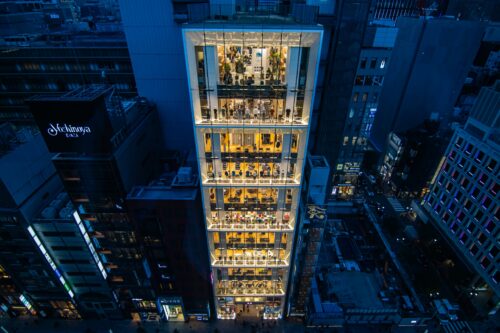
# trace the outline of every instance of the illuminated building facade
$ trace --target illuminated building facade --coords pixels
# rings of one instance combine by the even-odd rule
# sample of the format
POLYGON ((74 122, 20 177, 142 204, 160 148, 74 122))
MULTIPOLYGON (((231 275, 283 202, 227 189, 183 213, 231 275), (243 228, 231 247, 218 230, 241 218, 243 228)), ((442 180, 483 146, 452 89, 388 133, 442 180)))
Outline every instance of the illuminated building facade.
POLYGON ((322 38, 322 29, 318 26, 264 24, 257 27, 249 25, 225 24, 223 28, 220 24, 205 22, 204 25, 191 24, 182 29, 199 166, 216 311, 218 319, 231 319, 241 315, 261 316, 265 319, 281 318, 283 314, 291 259, 299 198, 322 38))

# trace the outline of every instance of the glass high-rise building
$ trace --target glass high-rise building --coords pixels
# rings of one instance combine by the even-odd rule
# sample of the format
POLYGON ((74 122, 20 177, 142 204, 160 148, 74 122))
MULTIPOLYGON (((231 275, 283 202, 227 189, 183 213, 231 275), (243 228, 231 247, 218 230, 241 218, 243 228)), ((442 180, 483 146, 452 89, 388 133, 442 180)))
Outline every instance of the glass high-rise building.
POLYGON ((217 317, 221 319, 235 318, 239 314, 246 316, 261 316, 265 319, 281 318, 283 314, 292 253, 297 211, 321 46, 322 28, 316 25, 299 25, 281 20, 278 25, 270 19, 259 25, 236 23, 206 22, 202 25, 191 24, 184 27, 183 36, 194 127, 200 173, 213 285, 217 317))

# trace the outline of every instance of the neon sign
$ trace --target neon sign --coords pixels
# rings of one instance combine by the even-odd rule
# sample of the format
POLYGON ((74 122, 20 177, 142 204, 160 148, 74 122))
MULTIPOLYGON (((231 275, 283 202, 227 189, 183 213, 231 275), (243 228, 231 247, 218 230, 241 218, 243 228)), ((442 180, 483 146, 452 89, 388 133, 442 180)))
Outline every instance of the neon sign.
POLYGON ((53 123, 49 123, 49 127, 47 128, 47 132, 49 135, 54 137, 60 134, 64 134, 68 138, 77 138, 91 133, 91 130, 89 126, 74 126, 70 124, 61 124, 57 123, 54 125, 53 123))

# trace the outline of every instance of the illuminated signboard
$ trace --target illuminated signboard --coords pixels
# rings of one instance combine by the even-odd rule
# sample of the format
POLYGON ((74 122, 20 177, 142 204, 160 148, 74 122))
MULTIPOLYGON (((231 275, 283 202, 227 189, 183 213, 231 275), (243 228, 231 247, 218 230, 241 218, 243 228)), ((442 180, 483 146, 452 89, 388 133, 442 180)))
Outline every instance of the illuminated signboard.
POLYGON ((77 211, 73 212, 73 216, 85 241, 104 279, 108 278, 107 277, 107 273, 93 245, 82 221, 77 211))
POLYGON ((106 105, 104 94, 96 97, 87 99, 69 99, 62 97, 41 97, 32 99, 27 101, 34 118, 45 141, 50 152, 102 153, 106 153, 111 151, 111 145, 110 140, 113 135, 113 132, 106 105))
POLYGON ((57 267, 42 243, 31 226, 30 227, 29 225, 28 230, 31 236, 49 264, 63 286, 71 298, 74 298, 74 294, 69 285, 61 274, 57 267))
POLYGON ((36 312, 33 307, 31 303, 28 300, 22 293, 19 297, 19 299, 21 302, 25 307, 25 308, 33 314, 37 313, 36 312))

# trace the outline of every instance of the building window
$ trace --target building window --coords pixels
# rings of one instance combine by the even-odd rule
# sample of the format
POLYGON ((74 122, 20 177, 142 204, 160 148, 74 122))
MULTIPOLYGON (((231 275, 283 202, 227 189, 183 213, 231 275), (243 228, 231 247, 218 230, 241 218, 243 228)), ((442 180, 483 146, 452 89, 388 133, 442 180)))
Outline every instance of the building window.
POLYGON ((348 144, 349 140, 349 136, 345 136, 343 142, 343 144, 344 146, 348 144))
POLYGON ((358 100, 359 92, 358 94, 357 92, 353 94, 353 98, 352 100, 355 104, 358 100))
MULTIPOLYGON (((491 158, 488 164, 487 168, 491 171, 493 171, 495 168, 497 164, 497 161, 495 159, 491 158)), ((478 157, 480 153, 483 153, 481 152, 482 151, 478 152, 478 157)), ((484 153, 483 154, 484 156, 484 153)))
POLYGON ((490 197, 486 196, 485 195, 482 205, 485 209, 488 209, 490 206, 492 202, 492 199, 490 197))
POLYGON ((377 58, 371 58, 370 67, 371 69, 375 69, 376 67, 377 62, 377 58))
POLYGON ((357 75, 359 76, 356 76, 355 83, 356 86, 363 86, 364 84, 365 77, 361 75, 357 75))
POLYGON ((385 76, 374 76, 373 79, 373 85, 377 86, 381 86, 383 85, 384 77, 385 76))
POLYGON ((366 102, 368 98, 368 93, 363 93, 362 98, 362 102, 366 102))
POLYGON ((456 151, 452 151, 449 156, 449 159, 453 161, 453 159, 454 161, 457 155, 457 152, 456 151))
POLYGON ((471 194, 474 199, 478 199, 477 198, 480 193, 480 189, 478 188, 474 188, 471 194))
POLYGON ((361 69, 365 69, 367 64, 367 58, 362 58, 360 62, 360 67, 361 69))
POLYGON ((471 254, 474 256, 478 253, 479 249, 476 244, 473 244, 470 249, 471 254))
POLYGON ((498 254, 499 250, 497 246, 493 245, 492 249, 490 250, 489 254, 494 260, 498 254))
POLYGON ((495 227, 495 223, 493 223, 490 219, 489 223, 488 221, 485 227, 486 231, 489 231, 487 232, 492 233, 494 231, 495 227))
POLYGON ((485 255, 481 261, 481 266, 485 269, 487 269, 491 263, 491 262, 485 255))
POLYGON ((482 245, 484 243, 487 241, 487 236, 485 234, 481 233, 480 232, 478 239, 478 243, 482 245))
POLYGON ((383 58, 380 63, 380 69, 386 68, 385 67, 387 58, 383 58))

